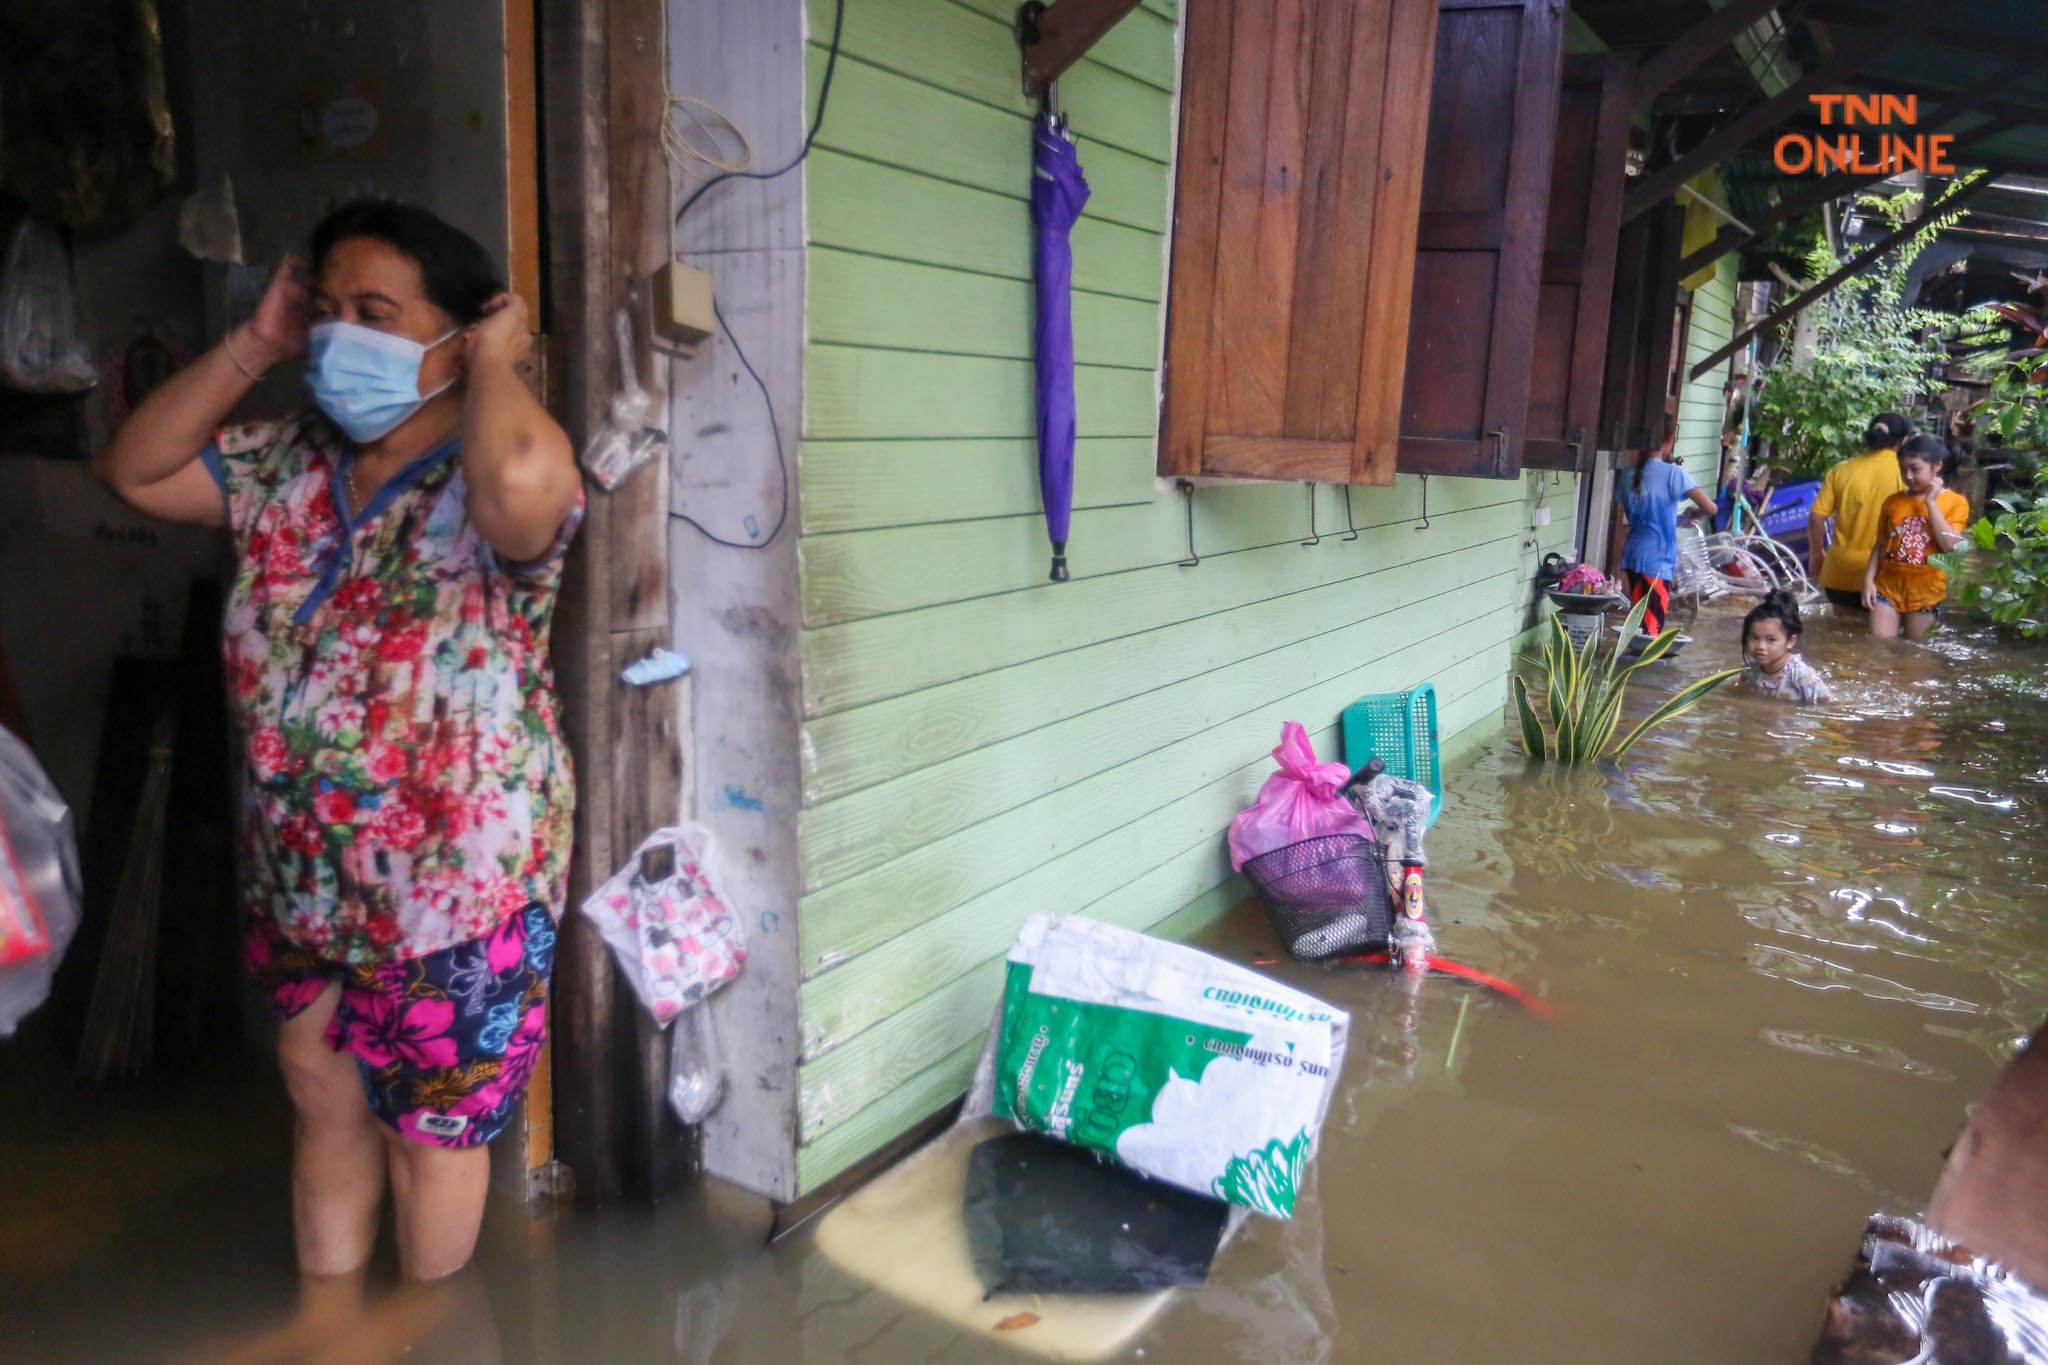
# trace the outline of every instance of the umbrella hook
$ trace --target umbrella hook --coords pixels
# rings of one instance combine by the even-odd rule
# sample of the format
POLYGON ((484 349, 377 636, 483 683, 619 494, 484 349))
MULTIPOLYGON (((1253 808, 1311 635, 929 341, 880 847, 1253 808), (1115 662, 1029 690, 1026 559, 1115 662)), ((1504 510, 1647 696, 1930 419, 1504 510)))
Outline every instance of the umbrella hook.
POLYGON ((1428 515, 1427 500, 1428 474, 1420 474, 1421 484, 1421 513, 1419 523, 1413 528, 1418 531, 1423 531, 1429 529, 1431 523, 1428 515))
POLYGON ((1341 538, 1346 541, 1355 541, 1359 539, 1359 532, 1353 519, 1350 487, 1349 483, 1342 485, 1343 498, 1346 514, 1348 534, 1341 538))
POLYGON ((1310 538, 1299 543, 1306 548, 1319 544, 1321 537, 1316 528, 1316 486, 1312 481, 1304 485, 1308 490, 1310 538))
POLYGON ((1193 498, 1194 484, 1189 479, 1178 479, 1175 486, 1184 496, 1186 515, 1186 529, 1188 557, 1178 562, 1178 568, 1193 568, 1199 565, 1200 557, 1196 550, 1194 538, 1193 498))

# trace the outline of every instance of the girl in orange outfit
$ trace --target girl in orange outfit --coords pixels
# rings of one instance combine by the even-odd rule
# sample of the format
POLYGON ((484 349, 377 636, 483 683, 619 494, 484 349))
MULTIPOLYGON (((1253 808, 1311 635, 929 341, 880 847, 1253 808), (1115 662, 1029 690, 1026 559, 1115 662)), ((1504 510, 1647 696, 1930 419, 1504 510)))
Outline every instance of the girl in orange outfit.
POLYGON ((1912 437, 1900 446, 1899 463, 1905 491, 1889 496, 1880 508, 1877 536, 1864 576, 1862 600, 1870 612, 1874 638, 1897 638, 1902 626, 1909 640, 1925 637, 1938 619, 1947 588, 1945 572, 1927 562, 1932 551, 1949 552, 1959 544, 1970 515, 1966 498, 1946 490, 1942 475, 1950 455, 1941 439, 1925 434, 1912 437))

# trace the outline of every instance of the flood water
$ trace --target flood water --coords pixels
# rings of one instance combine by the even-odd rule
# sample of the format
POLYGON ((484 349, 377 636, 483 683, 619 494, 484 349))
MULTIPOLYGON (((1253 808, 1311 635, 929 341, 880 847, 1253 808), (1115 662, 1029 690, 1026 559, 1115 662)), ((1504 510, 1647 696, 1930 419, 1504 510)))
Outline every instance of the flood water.
MULTIPOLYGON (((1640 744, 1618 769, 1564 773, 1528 768, 1507 733, 1457 772, 1430 845, 1430 906, 1442 952, 1541 992, 1558 1011, 1547 1023, 1481 990, 1449 980, 1284 964, 1270 969, 1352 1012, 1352 1047, 1303 1208, 1291 1224, 1252 1220, 1199 1290, 1180 1293, 1117 1359, 1189 1362, 1802 1362, 1871 1212, 1921 1210, 1965 1112, 2048 1009, 2047 656, 1970 631, 1881 647, 1824 615, 1810 626, 1805 651, 1835 681, 1835 704, 1807 712, 1725 691, 1640 744)), ((837 1269, 804 1232, 764 1251, 765 1219, 751 1201, 704 1189, 668 1207, 530 1223, 511 1207, 494 1210, 478 1265, 457 1284, 409 1299, 372 1296, 379 1311, 240 1353, 229 1346, 288 1319, 295 1301, 281 1160, 287 1125, 261 1079, 24 1116, 13 1095, 0 1105, 0 1357, 9 1361, 323 1358, 509 1361, 1026 1361, 1029 1326, 1004 1343, 947 1325, 837 1269)), ((1641 674, 1646 695, 1733 660, 1740 607, 1708 606, 1685 656, 1641 674)), ((1257 911, 1247 908, 1210 935, 1208 946, 1249 961, 1276 952, 1257 911)))

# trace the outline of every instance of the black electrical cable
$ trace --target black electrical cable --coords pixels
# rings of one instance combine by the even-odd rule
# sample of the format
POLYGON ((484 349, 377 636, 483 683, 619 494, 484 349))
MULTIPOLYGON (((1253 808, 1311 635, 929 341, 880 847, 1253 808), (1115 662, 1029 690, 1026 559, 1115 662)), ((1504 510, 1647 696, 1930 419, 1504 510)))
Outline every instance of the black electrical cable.
MULTIPOLYGON (((779 513, 773 528, 759 541, 738 541, 719 536, 686 513, 671 511, 670 518, 687 524, 714 543, 729 548, 755 550, 766 549, 777 538, 788 520, 791 481, 788 460, 769 388, 747 356, 714 297, 714 316, 741 364, 762 395, 775 445, 780 483, 779 513)), ((679 229, 684 215, 715 186, 732 179, 771 181, 797 168, 808 157, 823 122, 840 51, 846 0, 836 0, 834 21, 816 109, 800 149, 788 163, 772 171, 726 171, 707 180, 680 205, 673 223, 679 229)))

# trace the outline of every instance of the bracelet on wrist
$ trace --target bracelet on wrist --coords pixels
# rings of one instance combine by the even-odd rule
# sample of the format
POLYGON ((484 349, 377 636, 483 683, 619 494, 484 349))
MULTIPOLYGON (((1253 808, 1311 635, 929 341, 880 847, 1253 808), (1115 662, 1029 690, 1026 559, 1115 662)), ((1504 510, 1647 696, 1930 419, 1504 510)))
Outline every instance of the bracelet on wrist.
POLYGON ((234 334, 230 332, 222 341, 222 347, 236 368, 252 383, 262 382, 263 374, 252 370, 241 359, 236 352, 232 343, 234 334))

